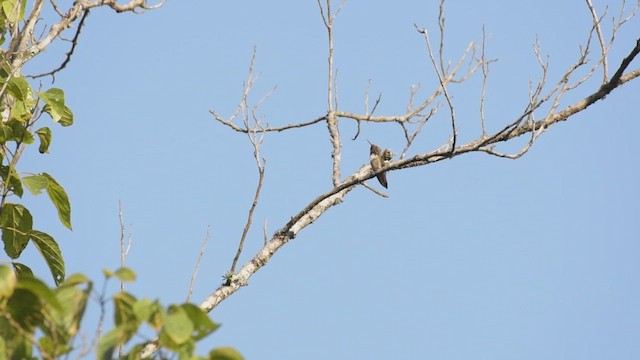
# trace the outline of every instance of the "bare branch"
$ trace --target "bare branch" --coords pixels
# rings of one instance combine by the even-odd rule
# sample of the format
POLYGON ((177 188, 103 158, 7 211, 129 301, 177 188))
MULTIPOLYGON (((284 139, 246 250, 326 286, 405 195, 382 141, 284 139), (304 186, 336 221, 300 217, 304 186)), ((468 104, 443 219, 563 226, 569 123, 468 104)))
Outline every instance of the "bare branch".
POLYGON ((480 116, 481 120, 482 136, 485 137, 487 136, 486 128, 485 115, 485 109, 486 87, 487 80, 489 73, 489 67, 490 63, 486 61, 485 50, 486 38, 485 29, 483 25, 482 32, 482 37, 481 58, 480 62, 482 65, 482 81, 480 101, 480 116))
MULTIPOLYGON (((513 159, 523 156, 543 133, 558 122, 566 120, 612 92, 616 88, 633 79, 640 77, 640 69, 632 70, 625 74, 627 68, 640 51, 640 39, 611 78, 588 96, 568 106, 561 107, 561 100, 566 93, 585 83, 597 65, 576 81, 578 70, 585 67, 590 48, 590 41, 597 33, 602 19, 598 19, 577 59, 557 82, 546 91, 550 64, 541 53, 539 42, 534 45, 534 53, 543 73, 537 83, 531 82, 523 112, 496 133, 487 132, 484 116, 485 91, 491 60, 487 59, 485 51, 485 35, 483 30, 482 52, 478 60, 475 47, 473 43, 468 46, 460 61, 453 65, 444 58, 444 35, 445 25, 442 0, 438 22, 440 29, 440 52, 436 55, 425 29, 415 28, 425 37, 431 63, 439 79, 439 86, 431 95, 415 108, 413 104, 415 93, 413 87, 406 113, 398 116, 374 116, 368 110, 368 91, 365 103, 365 114, 357 114, 339 111, 333 106, 338 102, 333 94, 335 83, 332 79, 333 73, 332 22, 336 15, 332 14, 330 0, 326 2, 326 11, 318 0, 321 16, 329 34, 328 109, 326 117, 334 152, 333 187, 311 201, 268 239, 264 234, 264 246, 200 304, 202 309, 209 312, 241 287, 247 285, 250 277, 269 261, 274 254, 332 207, 343 202, 347 194, 359 185, 369 188, 364 182, 374 177, 379 173, 422 166, 472 152, 481 152, 496 156, 513 159), (387 122, 397 122, 403 129, 407 145, 399 159, 390 162, 376 172, 367 163, 341 182, 336 182, 336 166, 339 162, 340 149, 337 117, 351 119, 356 121, 387 122), (483 77, 481 92, 480 118, 482 122, 482 136, 465 144, 457 144, 457 131, 454 105, 448 89, 450 84, 464 81, 474 74, 480 67, 483 77), (432 151, 405 158, 406 151, 439 107, 432 104, 440 96, 444 96, 449 107, 452 127, 450 142, 432 151), (494 149, 497 145, 524 135, 529 135, 526 145, 515 154, 506 154, 494 149), (457 71, 470 52, 472 54, 467 73, 458 78, 457 71), (431 106, 431 110, 425 115, 425 109, 431 106), (417 124, 413 133, 410 125, 417 124)), ((610 47, 601 40, 602 55, 604 59, 610 47)), ((251 134, 251 128, 246 121, 247 133, 251 134)), ((264 130, 254 126, 255 131, 264 130)))
MULTIPOLYGON (((369 92, 371 85, 371 79, 369 79, 366 90, 365 91, 365 95, 364 106, 365 114, 369 114, 369 92)), ((352 141, 356 140, 360 133, 361 124, 361 120, 356 120, 356 126, 357 124, 356 132, 353 138, 352 137, 352 141)))
POLYGON ((265 219, 263 225, 263 236, 264 244, 262 245, 266 245, 267 241, 268 241, 267 234, 267 223, 268 223, 267 219, 265 219))
MULTIPOLYGON (((262 132, 280 132, 291 129, 300 128, 315 124, 326 120, 326 114, 315 119, 306 122, 289 124, 284 126, 278 127, 271 127, 267 126, 261 129, 262 132)), ((253 130, 250 129, 242 128, 227 120, 218 115, 214 110, 209 110, 216 120, 224 125, 229 127, 235 131, 242 133, 247 133, 253 130)))
POLYGON ((64 15, 63 13, 57 5, 54 0, 50 0, 50 2, 55 12, 61 17, 65 16, 64 15))
POLYGON ((36 0, 32 10, 27 19, 24 26, 18 32, 17 25, 11 30, 11 43, 8 48, 11 66, 15 70, 21 69, 23 64, 43 51, 65 30, 70 27, 75 21, 86 13, 90 9, 97 7, 106 6, 119 13, 124 12, 138 12, 138 10, 149 10, 156 9, 164 4, 164 0, 153 6, 146 5, 147 0, 131 0, 123 4, 119 4, 116 0, 75 1, 70 9, 61 17, 59 21, 51 26, 47 34, 39 39, 35 39, 34 34, 34 29, 42 11, 44 0, 36 0))
POLYGON ((330 13, 327 15, 325 14, 324 9, 321 3, 321 0, 317 0, 318 5, 320 10, 321 16, 321 17, 326 28, 329 28, 330 24, 329 26, 328 17, 332 16, 330 14, 330 13))
POLYGON ((53 79, 53 82, 55 82, 55 74, 65 68, 70 61, 75 49, 77 45, 78 39, 86 19, 89 14, 89 9, 83 13, 83 14, 78 25, 77 31, 71 41, 72 45, 70 49, 66 54, 64 61, 58 67, 51 71, 44 73, 36 75, 29 75, 26 77, 37 78, 46 76, 51 75, 53 79))
POLYGON ((337 107, 337 101, 334 97, 333 93, 334 89, 333 68, 334 53, 333 42, 333 22, 344 5, 344 0, 340 5, 337 11, 333 15, 331 9, 331 0, 326 0, 326 14, 319 0, 318 3, 320 9, 321 15, 327 31, 328 41, 328 77, 327 102, 328 109, 326 117, 327 127, 329 132, 332 149, 332 182, 335 187, 340 181, 341 148, 342 148, 338 124, 338 118, 335 113, 334 100, 337 107))
MULTIPOLYGON (((265 133, 260 130, 262 119, 256 116, 256 109, 269 94, 267 94, 262 100, 257 103, 251 113, 251 118, 255 125, 250 127, 249 122, 249 115, 244 109, 243 114, 245 127, 254 129, 247 134, 250 142, 254 149, 254 157, 259 175, 258 183, 252 204, 249 211, 248 216, 239 244, 238 248, 230 269, 225 276, 228 282, 233 281, 233 276, 247 236, 253 220, 253 216, 255 209, 258 205, 260 193, 262 188, 266 163, 265 159, 260 157, 260 152, 265 133)), ((243 98, 243 109, 248 108, 246 94, 243 98)), ((250 72, 252 72, 253 64, 253 59, 250 72)), ((248 90, 244 93, 248 94, 248 90)), ((254 57, 255 59, 255 50, 254 57)))
POLYGON ((404 158, 408 150, 411 146, 413 142, 426 124, 431 117, 438 111, 439 107, 434 107, 428 114, 421 119, 415 131, 410 135, 409 134, 404 124, 401 124, 405 134, 406 144, 400 155, 400 159, 404 158))
MULTIPOLYGON (((369 113, 369 106, 368 102, 369 98, 369 90, 371 83, 371 81, 369 81, 365 94, 365 112, 368 116, 368 120, 369 120, 375 111, 381 100, 382 93, 379 94, 378 98, 377 98, 372 110, 369 113)), ((360 133, 360 129, 361 121, 357 119, 356 118, 357 125, 357 129, 356 133, 352 139, 352 140, 356 140, 360 133)))
POLYGON ((264 166, 265 162, 263 158, 263 165, 259 167, 259 178, 258 183, 252 204, 250 208, 248 216, 239 244, 237 251, 232 263, 231 267, 229 271, 225 276, 228 284, 234 280, 235 269, 244 245, 245 240, 252 223, 253 219, 253 214, 258 203, 261 190, 263 184, 264 174, 264 166))
POLYGON ((599 18, 596 13, 596 11, 591 1, 592 0, 585 0, 588 8, 592 17, 593 25, 597 34, 598 39, 601 49, 601 59, 603 66, 603 77, 602 84, 606 83, 608 79, 608 65, 607 58, 608 48, 605 43, 600 24, 602 20, 606 13, 606 9, 602 17, 599 18))
MULTIPOLYGON (((443 76, 448 73, 449 68, 448 63, 446 67, 444 65, 444 38, 445 28, 444 5, 444 0, 441 0, 439 5, 438 22, 440 39, 439 44, 439 54, 440 72, 443 76)), ((427 36, 426 30, 424 33, 425 37, 427 36)), ((435 65, 435 60, 432 59, 434 63, 435 65)), ((428 51, 431 51, 430 47, 428 51)), ((436 71, 437 73, 437 66, 436 71)))
MULTIPOLYGON (((120 266, 125 268, 126 258, 132 245, 132 227, 130 224, 129 238, 127 242, 125 242, 125 226, 123 220, 122 204, 120 200, 118 203, 119 211, 120 233, 120 250, 121 262, 120 266)), ((125 287, 123 281, 120 281, 120 290, 124 291, 125 287)))
POLYGON ((384 198, 389 198, 389 195, 386 194, 370 186, 365 182, 363 182, 362 185, 364 187, 376 194, 384 198))
MULTIPOLYGON (((447 84, 450 80, 452 76, 444 72, 445 68, 443 64, 442 54, 441 52, 440 64, 440 71, 438 68, 432 49, 428 33, 426 29, 422 29, 421 33, 423 34, 427 45, 429 57, 430 58, 435 72, 438 78, 440 86, 447 102, 449 108, 452 130, 452 139, 451 152, 454 152, 456 145, 457 133, 455 121, 455 108, 447 89, 447 84)), ((444 30, 444 18, 441 19, 441 34, 444 30)), ((441 46, 441 50, 442 52, 442 44, 441 46)), ((441 4, 442 7, 443 0, 441 4)))
POLYGON ((210 237, 210 226, 207 226, 206 234, 203 240, 200 252, 198 257, 196 263, 191 279, 189 287, 187 296, 185 302, 189 302, 192 295, 200 264, 205 252, 208 241, 210 237))

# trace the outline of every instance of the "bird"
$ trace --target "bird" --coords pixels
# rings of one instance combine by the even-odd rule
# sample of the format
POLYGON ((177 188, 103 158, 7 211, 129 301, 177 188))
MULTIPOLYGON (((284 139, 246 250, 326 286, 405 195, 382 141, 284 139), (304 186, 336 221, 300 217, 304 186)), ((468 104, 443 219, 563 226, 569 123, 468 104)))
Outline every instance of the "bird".
MULTIPOLYGON (((372 168, 375 173, 384 166, 385 160, 381 148, 373 143, 369 142, 371 146, 370 147, 370 163, 372 168)), ((379 182, 384 188, 388 188, 388 185, 386 177, 386 172, 381 172, 376 175, 379 182)))

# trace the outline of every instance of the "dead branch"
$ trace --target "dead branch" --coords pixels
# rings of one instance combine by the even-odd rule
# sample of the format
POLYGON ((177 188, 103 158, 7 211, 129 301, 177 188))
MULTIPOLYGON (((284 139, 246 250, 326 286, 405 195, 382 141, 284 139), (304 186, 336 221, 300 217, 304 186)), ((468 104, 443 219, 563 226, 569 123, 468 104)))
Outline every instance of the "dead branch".
POLYGON ((592 0, 585 0, 588 8, 592 17, 593 25, 597 34, 597 35, 601 50, 601 56, 603 72, 603 77, 602 84, 606 83, 608 78, 608 65, 607 58, 608 48, 605 43, 601 27, 600 25, 602 20, 606 13, 606 9, 604 13, 600 18, 596 13, 596 11, 591 1, 592 0))
MULTIPOLYGON (((290 240, 296 237, 299 232, 314 221, 331 207, 342 202, 345 195, 363 181, 375 177, 378 173, 370 171, 370 165, 365 165, 337 186, 313 200, 278 231, 257 254, 240 268, 230 284, 221 286, 206 299, 200 306, 206 311, 210 311, 222 301, 246 284, 249 278, 261 267, 265 265, 274 253, 290 240)), ((507 141, 533 131, 543 131, 556 123, 567 119, 578 112, 582 111, 595 102, 602 99, 614 89, 633 79, 640 77, 640 68, 624 76, 620 76, 629 64, 640 52, 640 38, 635 47, 623 61, 616 74, 610 81, 595 92, 583 99, 541 120, 525 124, 510 132, 503 131, 487 139, 480 138, 459 146, 452 150, 448 148, 443 148, 427 153, 414 156, 410 158, 390 162, 382 171, 390 171, 414 167, 437 162, 456 156, 476 151, 485 152, 487 146, 507 141)))
POLYGON ((480 115, 482 134, 483 138, 487 136, 486 126, 485 109, 486 87, 487 82, 489 73, 489 67, 492 61, 486 61, 486 55, 485 51, 486 39, 485 29, 483 25, 482 32, 481 58, 478 62, 483 65, 481 66, 482 72, 482 81, 480 99, 480 115))
MULTIPOLYGON (((71 46, 70 50, 66 53, 65 58, 60 66, 48 72, 40 74, 34 75, 28 75, 27 77, 33 78, 37 78, 51 75, 54 83, 55 81, 55 74, 60 71, 64 69, 70 61, 73 54, 77 45, 79 36, 83 28, 85 21, 89 14, 89 9, 83 13, 83 14, 78 25, 78 27, 71 41, 71 46)), ((52 4, 56 5, 52 0, 52 4)))
MULTIPOLYGON (((615 89, 640 76, 640 68, 625 72, 640 52, 640 38, 611 77, 588 95, 570 105, 561 106, 561 99, 570 91, 584 84, 598 66, 586 71, 586 75, 577 79, 577 71, 585 67, 592 37, 597 36, 598 29, 595 23, 576 60, 552 87, 547 90, 550 62, 541 55, 540 45, 537 40, 534 46, 534 53, 541 69, 541 76, 537 83, 531 82, 528 96, 523 112, 496 132, 488 133, 481 114, 483 131, 479 137, 464 144, 457 144, 454 105, 447 93, 447 87, 466 80, 480 68, 487 78, 490 63, 484 51, 484 33, 482 52, 478 60, 475 54, 475 45, 470 44, 458 62, 452 65, 444 60, 443 52, 444 30, 444 17, 441 10, 438 20, 441 31, 440 51, 437 57, 433 50, 426 29, 415 28, 425 36, 432 66, 439 78, 439 87, 417 107, 413 106, 413 91, 405 114, 396 116, 379 115, 374 116, 365 109, 365 115, 342 112, 332 107, 334 97, 328 96, 329 111, 326 116, 331 137, 332 125, 337 132, 337 117, 359 121, 382 122, 397 122, 403 129, 408 148, 429 119, 439 107, 433 106, 427 115, 423 111, 444 95, 450 110, 452 129, 450 142, 435 150, 405 158, 406 149, 398 160, 391 161, 379 170, 373 172, 369 163, 362 166, 342 182, 336 183, 334 170, 334 186, 311 201, 268 239, 260 250, 200 304, 201 309, 209 312, 243 286, 247 285, 251 276, 268 263, 274 254, 332 207, 343 202, 347 194, 365 181, 374 177, 380 173, 427 165, 472 152, 481 152, 500 157, 514 159, 524 155, 542 134, 558 122, 566 120, 598 101, 603 99, 615 89), (495 150, 495 146, 524 135, 530 136, 526 145, 515 154, 507 154, 495 150), (471 52, 474 61, 465 75, 457 78, 457 72, 462 62, 471 52), (411 133, 406 127, 415 117, 419 118, 415 132, 411 133)), ((328 0, 326 12, 318 0, 321 16, 326 28, 330 30, 333 18, 328 0)), ((149 354, 155 348, 152 342, 142 354, 149 354)), ((486 78, 482 85, 481 96, 484 100, 486 78)), ((624 19, 621 14, 615 26, 621 26, 624 19)), ((328 56, 332 57, 331 35, 328 56)), ((606 51, 600 53, 607 55, 610 44, 605 44, 606 51)), ((601 58, 597 63, 604 66, 605 61, 601 58)), ((333 84, 329 81, 329 96, 333 84)), ((601 24, 600 18, 596 24, 601 24)))
POLYGON ((252 224, 254 212, 258 204, 261 190, 263 184, 266 162, 265 158, 261 158, 260 153, 261 147, 263 143, 265 133, 263 132, 261 123, 262 117, 257 116, 257 108, 270 96, 271 92, 268 93, 253 106, 250 115, 248 111, 248 93, 253 83, 251 75, 253 71, 255 56, 255 47, 254 54, 251 62, 249 79, 245 91, 241 105, 241 112, 243 119, 245 128, 252 130, 246 134, 254 150, 253 155, 259 175, 258 183, 252 204, 249 211, 246 223, 241 236, 236 254, 232 262, 230 269, 224 277, 228 283, 232 281, 238 261, 244 246, 245 241, 252 224), (249 125, 251 121, 254 125, 249 125))
MULTIPOLYGON (((248 214, 247 221, 243 230, 243 231, 236 254, 234 258, 230 269, 225 276, 228 283, 234 281, 235 269, 239 259, 241 253, 243 249, 244 243, 252 223, 253 218, 253 214, 258 203, 263 183, 264 175, 264 165, 258 169, 259 173, 258 186, 257 184, 256 190, 253 201, 248 214)), ((263 158, 263 165, 265 162, 263 158)))
POLYGON ((446 85, 451 81, 449 75, 445 72, 449 69, 445 67, 442 53, 443 51, 443 38, 442 38, 444 31, 444 18, 442 15, 442 6, 443 2, 441 2, 439 21, 441 34, 440 55, 440 71, 438 68, 432 49, 428 33, 426 29, 417 30, 423 34, 427 45, 429 57, 430 58, 435 72, 438 78, 440 86, 447 102, 448 103, 452 129, 452 143, 451 148, 452 154, 455 149, 457 134, 455 119, 455 108, 453 104, 446 85), (444 81, 446 77, 448 80, 444 81))
MULTIPOLYGON (((36 0, 31 11, 27 17, 24 26, 19 30, 17 24, 10 30, 11 34, 11 42, 8 47, 7 53, 11 67, 15 71, 19 71, 25 63, 43 51, 57 38, 77 20, 82 17, 85 17, 88 10, 99 7, 106 6, 119 13, 124 12, 135 12, 156 9, 162 6, 166 0, 162 0, 156 5, 151 6, 147 5, 147 0, 131 0, 123 4, 119 4, 116 0, 76 1, 72 5, 67 12, 63 14, 57 22, 51 25, 49 30, 44 36, 37 38, 34 36, 36 23, 40 19, 44 4, 44 0, 36 0)), ((59 8, 55 12, 62 13, 59 8)))
MULTIPOLYGON (((126 258, 131 248, 133 239, 132 236, 132 231, 133 227, 130 225, 128 241, 125 242, 125 226, 123 220, 122 204, 120 200, 118 203, 119 212, 118 214, 120 225, 120 250, 121 262, 120 266, 124 267, 126 262, 126 258)), ((124 283, 122 280, 120 283, 120 290, 124 292, 124 283)))
POLYGON ((206 234, 203 240, 200 252, 198 257, 196 263, 191 279, 189 287, 187 296, 185 302, 189 302, 195 285, 195 283, 199 269, 200 264, 205 252, 208 241, 210 237, 210 225, 207 228, 206 234))
MULTIPOLYGON (((300 128, 315 124, 326 120, 326 114, 315 119, 300 123, 295 123, 286 125, 279 127, 273 127, 267 126, 261 129, 261 131, 266 132, 280 132, 291 129, 300 128)), ((223 118, 219 115, 213 110, 209 111, 213 115, 215 120, 228 127, 238 132, 243 133, 248 133, 253 130, 240 127, 233 123, 223 118)))
POLYGON ((332 182, 335 187, 340 181, 340 176, 341 150, 342 146, 338 124, 338 118, 335 113, 337 109, 337 98, 334 97, 334 88, 335 84, 333 72, 334 70, 333 63, 334 59, 333 36, 333 22, 344 6, 345 1, 343 0, 336 11, 332 14, 331 5, 331 0, 326 0, 326 12, 322 5, 320 0, 317 0, 323 22, 327 31, 328 41, 328 74, 327 105, 328 111, 326 117, 326 121, 332 147, 331 158, 332 156, 332 182))
POLYGON ((432 108, 428 115, 423 115, 421 120, 419 121, 418 125, 413 133, 410 135, 404 123, 401 124, 406 140, 406 144, 400 155, 400 159, 403 159, 416 138, 426 124, 432 116, 436 114, 439 108, 437 105, 436 107, 432 108))

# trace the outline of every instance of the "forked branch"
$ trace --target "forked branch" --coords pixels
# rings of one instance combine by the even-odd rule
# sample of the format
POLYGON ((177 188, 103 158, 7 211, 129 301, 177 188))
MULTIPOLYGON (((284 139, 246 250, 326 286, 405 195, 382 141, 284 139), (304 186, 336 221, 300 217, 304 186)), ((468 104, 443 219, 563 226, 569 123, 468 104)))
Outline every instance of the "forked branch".
MULTIPOLYGON (((268 262, 276 252, 332 207, 343 202, 347 194, 365 181, 374 177, 379 173, 422 166, 473 152, 482 152, 496 156, 515 159, 525 154, 543 133, 557 123, 568 119, 598 101, 603 99, 614 90, 640 76, 640 69, 629 69, 630 65, 640 52, 640 39, 638 39, 609 80, 605 81, 580 100, 568 105, 563 105, 562 100, 567 93, 583 87, 600 66, 605 67, 612 62, 605 60, 612 43, 604 43, 604 31, 601 27, 603 19, 592 14, 594 25, 574 62, 556 82, 548 80, 550 64, 549 58, 542 55, 539 41, 534 46, 534 55, 540 64, 541 76, 537 83, 532 82, 522 112, 493 133, 487 130, 484 117, 486 86, 491 61, 486 57, 483 31, 483 43, 480 57, 476 57, 476 47, 473 42, 468 46, 460 60, 453 65, 444 59, 443 51, 444 33, 444 17, 441 10, 438 20, 441 33, 439 51, 431 43, 426 29, 415 28, 425 37, 428 51, 428 58, 439 81, 437 88, 415 107, 414 99, 417 88, 412 88, 409 104, 405 113, 400 115, 373 115, 366 105, 364 114, 357 114, 339 110, 333 107, 332 81, 329 81, 328 112, 324 119, 327 123, 333 148, 332 157, 334 161, 333 187, 311 201, 268 239, 261 249, 200 304, 202 309, 209 312, 243 286, 247 285, 249 278, 268 262), (372 122, 396 122, 402 127, 407 145, 400 158, 375 171, 367 163, 341 182, 334 166, 339 166, 340 147, 335 145, 336 140, 339 146, 338 118, 372 122), (456 137, 457 125, 454 102, 448 93, 449 87, 465 81, 479 69, 483 70, 479 121, 483 131, 477 138, 461 145, 456 137), (437 149, 409 156, 406 151, 429 121, 436 115, 439 108, 439 98, 448 105, 451 128, 451 140, 437 149), (494 147, 524 135, 530 136, 527 143, 521 150, 513 154, 501 153, 494 147), (597 40, 601 48, 600 55, 591 68, 587 68, 589 51, 592 38, 597 40), (468 54, 473 59, 466 74, 459 76, 457 72, 468 54), (415 126, 410 131, 408 125, 415 126)), ((332 58, 331 25, 335 14, 331 13, 330 1, 323 7, 318 0, 322 19, 330 37, 329 58, 332 58)), ((613 25, 614 33, 629 19, 621 15, 613 25)), ((329 78, 334 73, 330 64, 329 78)), ((587 0, 588 8, 592 4, 587 0)))

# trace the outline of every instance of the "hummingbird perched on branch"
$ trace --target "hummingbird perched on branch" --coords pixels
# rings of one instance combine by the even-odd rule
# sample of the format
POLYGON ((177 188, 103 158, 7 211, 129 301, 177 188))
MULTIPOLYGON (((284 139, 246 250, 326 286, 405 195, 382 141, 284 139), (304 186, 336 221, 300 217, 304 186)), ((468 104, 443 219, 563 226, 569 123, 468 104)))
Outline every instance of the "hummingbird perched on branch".
MULTIPOLYGON (((390 154, 390 150, 385 150, 384 153, 380 147, 370 142, 370 163, 372 168, 375 173, 385 165, 385 160, 389 161, 391 157, 390 154)), ((386 188, 388 187, 386 176, 386 172, 381 172, 376 175, 378 180, 383 187, 386 188)))

